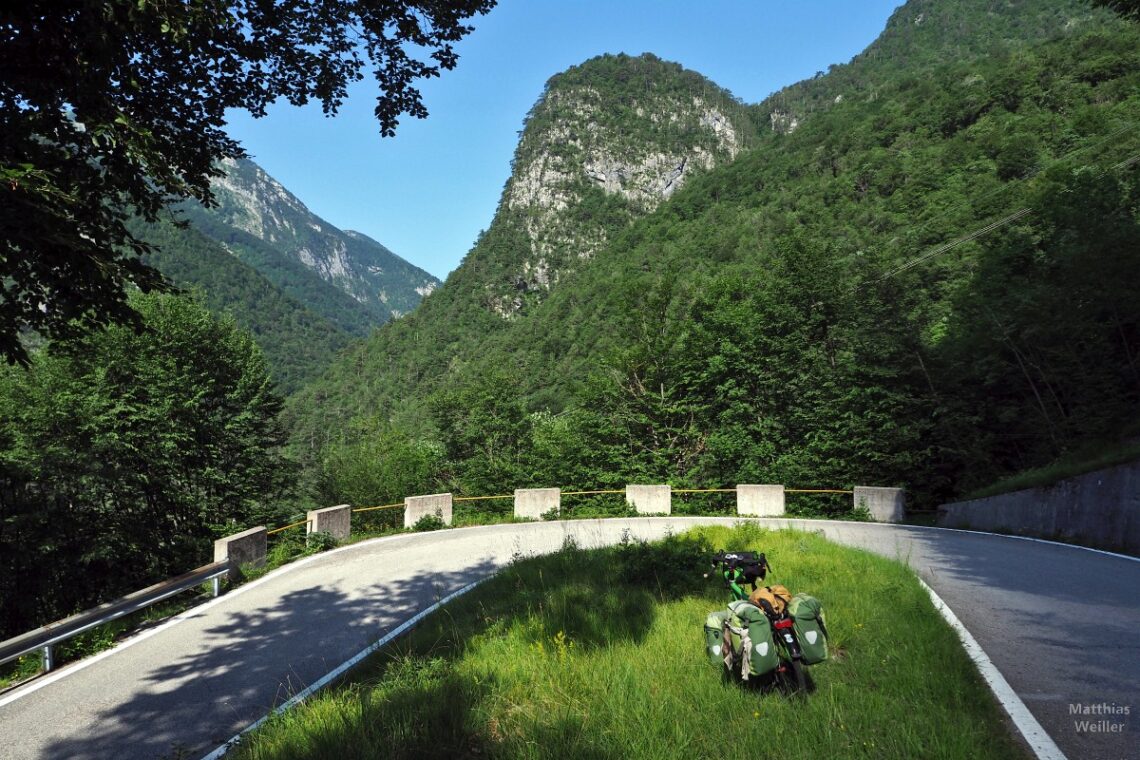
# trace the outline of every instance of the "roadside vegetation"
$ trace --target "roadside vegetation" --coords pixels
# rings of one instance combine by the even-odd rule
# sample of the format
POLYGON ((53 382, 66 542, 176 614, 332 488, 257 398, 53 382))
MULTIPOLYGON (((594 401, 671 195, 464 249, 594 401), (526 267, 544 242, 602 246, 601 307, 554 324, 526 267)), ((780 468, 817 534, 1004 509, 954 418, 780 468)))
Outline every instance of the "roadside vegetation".
MULTIPOLYGON (((846 488, 856 483, 908 486, 908 505, 928 510, 1027 469, 1071 462, 1093 440, 1117 449, 1135 440, 1140 394, 1140 173, 1140 26, 1074 0, 1004 6, 977 0, 946 1, 919 26, 921 2, 904 5, 865 55, 744 109, 758 126, 734 161, 693 177, 650 214, 616 215, 613 198, 588 192, 574 213, 604 221, 606 248, 506 321, 486 301, 531 251, 526 218, 496 217, 451 279, 411 314, 378 330, 286 403, 275 388, 302 385, 304 350, 341 339, 285 302, 262 300, 258 320, 210 315, 254 287, 254 279, 201 263, 229 287, 197 300, 178 295, 135 294, 119 305, 140 319, 138 327, 29 337, 23 368, 0 365, 0 639, 8 638, 206 562, 214 539, 256 525, 281 526, 312 506, 389 504, 410 495, 443 491, 467 498, 538 485, 585 491, 653 481, 688 489, 765 482, 808 488, 846 488), (771 128, 786 116, 802 117, 795 132, 771 128), (247 330, 273 337, 264 353, 247 330)), ((591 88, 612 105, 615 148, 651 140, 633 102, 650 91, 703 92, 712 83, 652 57, 608 56, 551 80, 552 108, 561 84, 591 88)), ((457 503, 454 525, 512 519, 506 501, 457 503)), ((622 515, 621 497, 597 496, 566 503, 567 517, 622 515)), ((850 516, 849 500, 789 499, 790 515, 850 516)), ((731 512, 714 494, 677 501, 675 514, 731 512)), ((572 121, 573 113, 535 112, 525 134, 572 121)), ((403 529, 391 514, 377 513, 366 536, 403 529)), ((282 561, 311 549, 303 541, 274 549, 282 561)), ((41 311, 32 298, 29 315, 55 321, 68 311, 41 311)), ((1036 470, 1031 485, 1057 478, 1057 470, 1036 470)), ((523 140, 518 158, 545 142, 523 140)))
POLYGON ((776 751, 782 758, 1025 758, 1008 731, 1000 711, 949 627, 937 615, 928 596, 904 565, 830 543, 813 534, 790 531, 771 532, 747 524, 736 528, 703 528, 651 544, 629 541, 611 548, 586 551, 570 543, 553 555, 523 559, 423 622, 418 629, 371 658, 343 684, 273 718, 242 741, 232 755, 243 760, 450 757, 537 758, 709 757, 725 753, 761 756, 776 751), (811 669, 813 690, 802 698, 725 681, 703 652, 702 626, 706 613, 726 603, 725 591, 701 576, 713 548, 760 549, 774 562, 770 579, 822 599, 831 636, 832 660, 811 669))
POLYGON ((1064 457, 1047 466, 1027 470, 979 489, 966 495, 965 499, 976 499, 1031 488, 1047 487, 1062 480, 1075 477, 1092 472, 1140 460, 1140 441, 1134 441, 1124 445, 1113 443, 1083 449, 1070 456, 1064 457))

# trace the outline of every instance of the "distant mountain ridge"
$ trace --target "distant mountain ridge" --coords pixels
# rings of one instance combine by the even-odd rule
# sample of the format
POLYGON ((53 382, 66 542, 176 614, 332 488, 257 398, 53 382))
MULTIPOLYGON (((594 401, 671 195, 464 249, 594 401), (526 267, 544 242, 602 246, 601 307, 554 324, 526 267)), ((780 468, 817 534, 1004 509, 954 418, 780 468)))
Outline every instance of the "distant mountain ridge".
POLYGON ((279 390, 286 395, 295 392, 324 371, 338 353, 353 340, 354 335, 286 293, 250 265, 235 257, 217 242, 193 227, 178 227, 172 224, 145 225, 136 220, 133 233, 158 247, 145 260, 178 287, 191 293, 214 313, 229 315, 241 327, 249 331, 264 353, 279 390))
POLYGON ((361 233, 341 230, 312 213, 305 204, 251 160, 224 161, 225 176, 216 179, 212 187, 216 204, 209 208, 189 203, 181 209, 193 225, 238 257, 252 265, 285 291, 354 334, 363 335, 375 326, 413 310, 423 297, 441 284, 437 278, 401 258, 375 240, 361 233), (359 306, 353 309, 310 281, 305 275, 311 275, 349 297, 359 306), (326 297, 338 302, 326 308, 319 302, 326 297))
POLYGON ((212 311, 231 315, 239 325, 250 331, 268 357, 273 376, 284 393, 293 393, 321 372, 353 339, 365 337, 382 324, 410 312, 440 281, 362 233, 340 230, 312 213, 297 197, 250 160, 226 162, 227 175, 214 182, 216 205, 208 208, 194 202, 178 206, 177 213, 189 226, 134 224, 138 235, 159 247, 146 259, 179 287, 197 294, 212 311))

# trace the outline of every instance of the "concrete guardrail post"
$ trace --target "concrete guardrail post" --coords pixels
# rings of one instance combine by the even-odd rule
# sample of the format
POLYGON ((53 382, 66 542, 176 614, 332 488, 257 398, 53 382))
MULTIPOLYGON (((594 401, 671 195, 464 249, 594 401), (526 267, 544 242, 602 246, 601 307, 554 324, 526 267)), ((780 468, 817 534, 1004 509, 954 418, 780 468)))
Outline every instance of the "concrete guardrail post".
POLYGON ((514 516, 518 518, 541 519, 543 515, 552 512, 560 515, 560 502, 561 490, 557 488, 535 488, 531 489, 515 489, 514 494, 514 516))
POLYGON ((453 510, 453 498, 451 493, 405 497, 404 524, 405 528, 413 527, 417 521, 423 517, 431 515, 439 516, 447 526, 452 524, 453 510))
POLYGON ((307 534, 322 532, 329 534, 338 541, 346 540, 350 537, 351 529, 351 505, 338 505, 331 507, 308 511, 307 516, 308 523, 307 528, 307 534))
POLYGON ((240 578, 240 567, 244 565, 259 567, 265 563, 267 552, 267 527, 259 526, 254 528, 216 540, 214 546, 214 562, 229 561, 231 565, 228 578, 233 580, 240 578))
POLYGON ((671 487, 667 485, 627 485, 625 489, 626 503, 633 505, 639 514, 671 514, 671 487))
POLYGON ((738 484, 736 488, 737 504, 737 514, 743 516, 750 516, 769 517, 785 515, 785 487, 781 485, 770 485, 738 484))
POLYGON ((855 486, 853 494, 853 508, 866 507, 870 513, 872 519, 878 522, 895 523, 901 522, 904 518, 905 510, 905 489, 898 488, 855 486))

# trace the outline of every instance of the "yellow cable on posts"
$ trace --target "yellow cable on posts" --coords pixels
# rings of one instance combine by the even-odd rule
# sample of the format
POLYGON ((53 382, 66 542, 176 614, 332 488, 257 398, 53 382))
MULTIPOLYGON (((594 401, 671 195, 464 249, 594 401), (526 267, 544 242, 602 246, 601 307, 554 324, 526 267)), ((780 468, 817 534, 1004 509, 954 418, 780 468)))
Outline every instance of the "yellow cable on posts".
POLYGON ((272 530, 267 531, 267 536, 282 532, 289 529, 297 527, 303 525, 305 525, 310 521, 306 519, 283 527, 272 530))
POLYGON ((853 494, 853 490, 821 489, 785 489, 785 493, 820 493, 841 494, 845 494, 849 495, 853 494))
POLYGON ((713 488, 711 489, 673 489, 672 493, 682 494, 709 493, 736 493, 736 488, 729 489, 725 488, 713 488))
POLYGON ((402 501, 401 503, 388 505, 353 509, 351 513, 356 513, 398 508, 402 508, 406 505, 402 501))
POLYGON ((561 496, 601 495, 624 494, 625 490, 595 490, 591 491, 561 492, 561 496))
POLYGON ((490 500, 503 499, 509 499, 514 498, 513 494, 511 495, 479 496, 473 497, 457 497, 453 498, 453 502, 470 501, 490 500))

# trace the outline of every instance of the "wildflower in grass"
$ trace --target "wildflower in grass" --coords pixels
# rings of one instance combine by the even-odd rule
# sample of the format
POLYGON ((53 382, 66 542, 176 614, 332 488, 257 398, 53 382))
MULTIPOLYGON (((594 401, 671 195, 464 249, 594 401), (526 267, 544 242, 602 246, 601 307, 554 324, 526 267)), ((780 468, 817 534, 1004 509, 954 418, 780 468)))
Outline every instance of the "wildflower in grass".
POLYGON ((568 639, 564 632, 560 630, 552 639, 560 662, 565 660, 565 659, 574 645, 573 641, 568 639))

